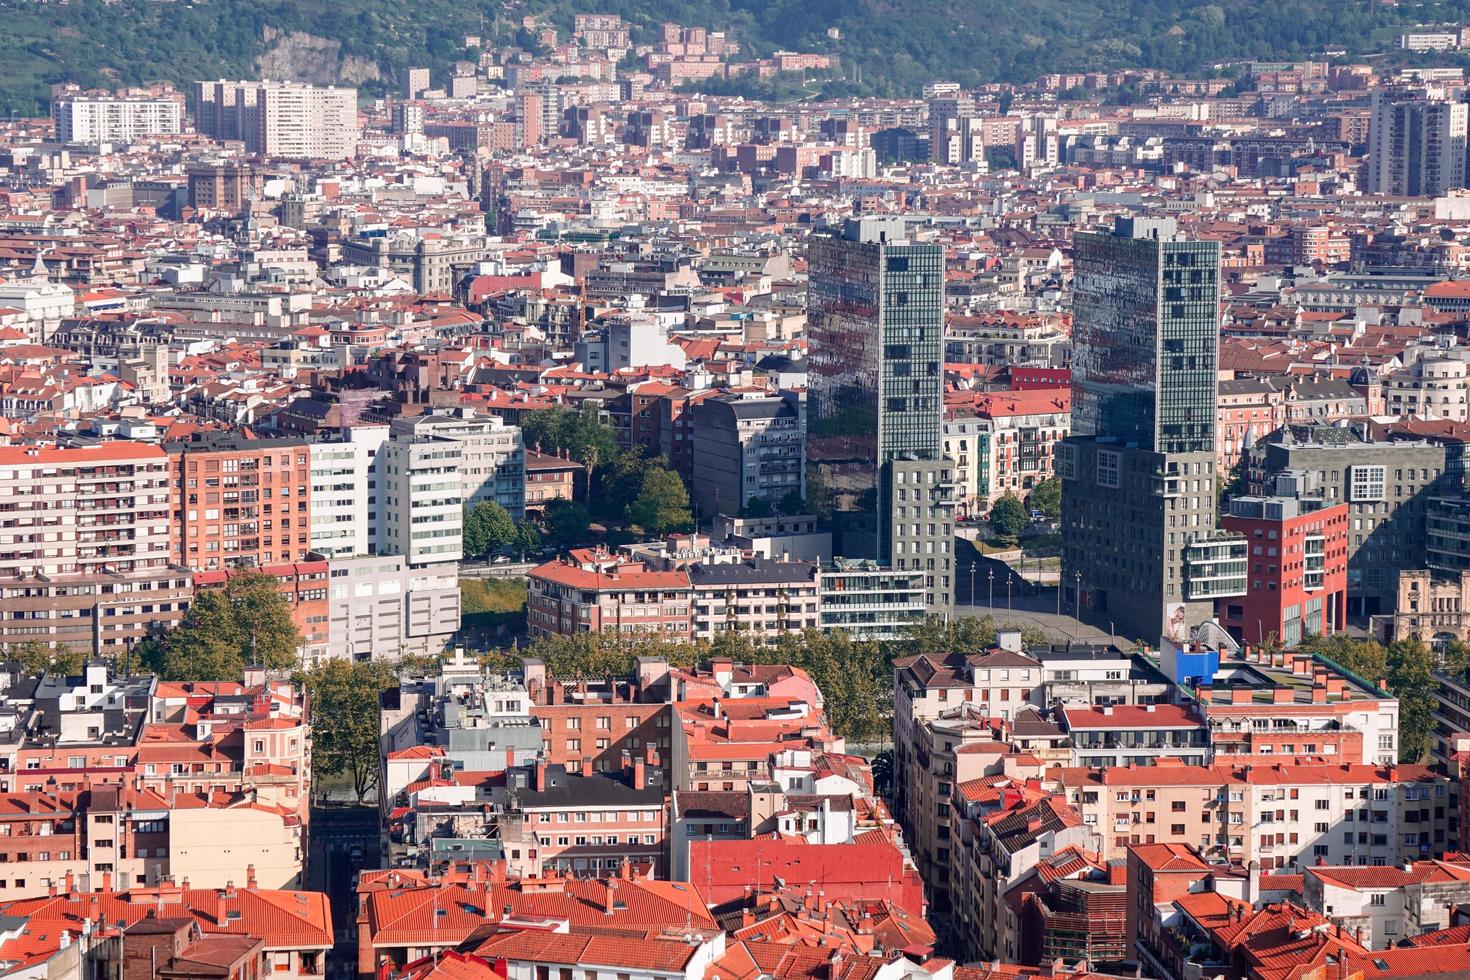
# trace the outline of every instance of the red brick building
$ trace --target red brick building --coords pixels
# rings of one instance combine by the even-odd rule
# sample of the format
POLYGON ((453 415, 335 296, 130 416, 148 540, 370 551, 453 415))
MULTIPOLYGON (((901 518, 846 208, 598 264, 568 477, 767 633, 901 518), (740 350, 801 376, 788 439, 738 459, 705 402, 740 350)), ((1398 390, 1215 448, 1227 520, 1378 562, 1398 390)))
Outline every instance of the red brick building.
POLYGON ((1229 513, 1221 516, 1221 527, 1241 534, 1248 540, 1247 594, 1219 601, 1217 610, 1221 623, 1236 639, 1259 644, 1273 635, 1285 645, 1293 645, 1307 635, 1334 633, 1345 628, 1348 548, 1347 503, 1326 506, 1310 497, 1239 497, 1230 501, 1229 513))
POLYGON ((169 542, 173 562, 204 571, 236 566, 259 566, 299 560, 310 550, 310 464, 305 442, 290 438, 252 439, 249 432, 200 434, 190 441, 165 444, 169 459, 171 521, 169 542))

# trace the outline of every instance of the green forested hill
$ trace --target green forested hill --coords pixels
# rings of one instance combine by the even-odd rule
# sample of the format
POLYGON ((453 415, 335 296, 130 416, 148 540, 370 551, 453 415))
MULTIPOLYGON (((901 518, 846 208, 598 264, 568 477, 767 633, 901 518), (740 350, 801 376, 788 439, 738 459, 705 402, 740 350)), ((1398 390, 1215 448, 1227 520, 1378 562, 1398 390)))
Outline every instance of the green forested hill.
POLYGON ((462 55, 458 42, 467 31, 514 42, 518 18, 532 12, 566 27, 576 11, 618 12, 646 32, 665 19, 731 31, 756 55, 780 48, 826 51, 842 56, 844 77, 827 82, 835 90, 914 95, 926 81, 943 78, 972 83, 990 80, 1026 81, 1049 71, 1138 66, 1194 72, 1228 59, 1296 57, 1338 47, 1354 54, 1386 49, 1404 24, 1460 20, 1470 15, 1470 0, 1444 0, 1388 5, 1379 0, 807 0, 284 0, 70 0, 0 0, 0 112, 44 112, 48 83, 71 80, 90 86, 259 74, 268 31, 299 33, 319 39, 307 57, 300 47, 277 48, 267 65, 318 81, 335 74, 369 92, 396 88, 401 69, 411 64, 442 66, 462 55))

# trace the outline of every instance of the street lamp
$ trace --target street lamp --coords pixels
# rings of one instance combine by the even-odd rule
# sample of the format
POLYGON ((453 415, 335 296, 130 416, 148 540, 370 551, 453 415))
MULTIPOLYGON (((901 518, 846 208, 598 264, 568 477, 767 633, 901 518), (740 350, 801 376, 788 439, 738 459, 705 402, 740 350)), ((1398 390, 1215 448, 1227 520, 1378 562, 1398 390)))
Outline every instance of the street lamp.
POLYGON ((993 583, 994 571, 993 567, 988 569, 987 575, 989 586, 989 598, 987 606, 988 609, 993 609, 993 583))
POLYGON ((973 560, 970 564, 970 582, 971 586, 970 597, 970 603, 972 606, 976 604, 975 587, 975 578, 977 567, 977 562, 973 560))
POLYGON ((1075 603, 1076 609, 1074 618, 1080 622, 1080 597, 1081 593, 1080 588, 1080 571, 1074 572, 1075 580, 1075 603))
POLYGON ((1006 578, 1007 589, 1008 615, 1012 610, 1012 587, 1014 579, 1014 572, 1012 572, 1006 578))

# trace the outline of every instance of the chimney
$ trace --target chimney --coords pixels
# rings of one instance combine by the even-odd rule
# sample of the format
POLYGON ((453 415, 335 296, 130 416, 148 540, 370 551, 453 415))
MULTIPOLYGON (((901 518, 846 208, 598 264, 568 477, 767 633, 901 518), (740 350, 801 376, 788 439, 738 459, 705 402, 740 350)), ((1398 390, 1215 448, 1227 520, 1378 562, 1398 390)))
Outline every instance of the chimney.
POLYGON ((1293 689, 1286 687, 1277 687, 1272 690, 1273 700, 1273 704, 1286 704, 1294 702, 1295 694, 1293 689))
POLYGON ((580 770, 583 777, 591 777, 593 774, 593 758, 589 755, 582 757, 580 770))
POLYGON ((1231 690, 1231 704, 1248 704, 1252 702, 1253 698, 1253 689, 1244 687, 1233 687, 1231 690))
POLYGON ((73 872, 68 870, 65 875, 64 882, 65 894, 69 896, 73 894, 75 890, 75 881, 73 872))
POLYGON ((633 788, 636 790, 642 790, 646 788, 646 763, 641 757, 635 761, 633 769, 633 788))
POLYGON ((248 864, 246 871, 247 888, 253 889, 257 887, 256 870, 253 864, 248 864))
POLYGON ((603 910, 605 915, 612 915, 614 910, 614 899, 617 879, 613 878, 609 878, 605 883, 604 900, 604 908, 603 910))
POLYGON ((237 891, 233 881, 228 879, 224 891, 224 897, 228 899, 234 899, 237 895, 237 891))
MULTIPOLYGON (((112 890, 112 874, 109 870, 102 873, 102 891, 110 893, 112 890)), ((184 886, 187 890, 189 880, 185 879, 184 886)))
POLYGON ((535 766, 535 781, 534 790, 538 792, 544 791, 546 786, 546 779, 547 765, 545 761, 538 761, 535 766))
POLYGON ((645 750, 644 755, 645 761, 648 766, 659 766, 659 757, 655 746, 652 742, 645 744, 645 750))
POLYGON ((1327 703, 1327 689, 1324 685, 1314 684, 1311 693, 1311 703, 1316 704, 1323 704, 1327 703))

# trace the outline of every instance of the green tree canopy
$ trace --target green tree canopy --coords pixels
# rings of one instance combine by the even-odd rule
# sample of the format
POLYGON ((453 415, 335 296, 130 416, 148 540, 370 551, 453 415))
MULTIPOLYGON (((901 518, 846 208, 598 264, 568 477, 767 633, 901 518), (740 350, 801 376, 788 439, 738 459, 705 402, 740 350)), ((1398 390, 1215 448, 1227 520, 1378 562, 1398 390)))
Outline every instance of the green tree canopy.
POLYGON ((1046 515, 1048 519, 1055 520, 1059 518, 1061 513, 1061 480, 1055 476, 1051 476, 1037 484, 1028 495, 1026 502, 1030 508, 1041 512, 1046 515))
POLYGON ((464 524, 464 554, 468 557, 479 558, 489 551, 511 546, 516 538, 516 526, 508 512, 496 501, 482 501, 465 509, 464 524))
POLYGON ((165 680, 239 680, 246 665, 256 664, 271 669, 286 669, 296 664, 302 637, 294 622, 289 604, 281 593, 275 577, 248 570, 230 576, 223 588, 198 590, 190 608, 180 625, 165 636, 158 670, 165 680))
POLYGON ((34 675, 46 670, 54 674, 73 676, 81 673, 86 660, 81 652, 67 645, 51 645, 38 640, 28 640, 8 648, 5 656, 21 665, 27 674, 34 675))
POLYGON ((318 774, 346 775, 350 779, 359 804, 377 783, 379 760, 379 694, 397 682, 392 668, 383 661, 356 661, 334 658, 300 676, 310 698, 313 742, 312 751, 314 767, 318 774))
POLYGON ((629 507, 628 517, 651 535, 659 536, 670 530, 682 530, 692 527, 688 493, 681 479, 671 471, 662 467, 650 467, 645 473, 639 494, 629 507))
POLYGON ((809 508, 806 500, 798 490, 789 490, 780 500, 777 506, 777 510, 781 515, 788 516, 798 515, 812 512, 809 508))
POLYGON ((1028 514, 1021 500, 1008 491, 996 503, 990 513, 990 523, 992 528, 999 537, 1012 541, 1016 540, 1029 524, 1028 514))
POLYGON ((620 450, 616 431, 600 419, 597 404, 587 400, 576 410, 563 406, 526 413, 520 422, 525 445, 545 451, 568 452, 571 458, 587 467, 590 475, 599 467, 615 459, 620 450))
POLYGON ((545 518, 550 538, 559 547, 567 547, 584 543, 588 540, 590 529, 590 516, 586 507, 580 503, 564 500, 555 500, 548 503, 545 512, 545 518))

